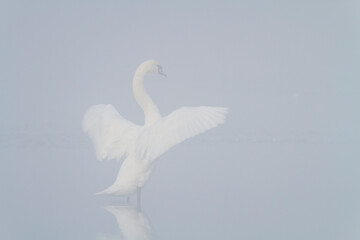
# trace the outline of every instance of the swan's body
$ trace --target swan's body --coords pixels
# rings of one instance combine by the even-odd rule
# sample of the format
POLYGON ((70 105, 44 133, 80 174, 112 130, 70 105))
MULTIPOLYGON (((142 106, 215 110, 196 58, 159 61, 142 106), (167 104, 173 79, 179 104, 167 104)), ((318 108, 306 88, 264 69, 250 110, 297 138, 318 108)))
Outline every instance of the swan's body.
POLYGON ((118 195, 129 195, 135 192, 137 188, 142 187, 151 174, 154 160, 170 148, 188 138, 192 137, 216 126, 220 124, 224 121, 227 110, 226 108, 210 107, 183 107, 171 113, 165 117, 161 117, 158 109, 146 92, 143 85, 144 76, 148 73, 156 73, 164 75, 161 68, 157 62, 153 60, 149 60, 142 63, 136 70, 133 81, 133 90, 135 98, 138 103, 143 110, 145 115, 145 123, 143 126, 135 124, 123 118, 112 105, 95 105, 89 108, 84 117, 83 122, 83 128, 84 132, 88 133, 94 145, 98 160, 111 159, 115 159, 120 160, 125 157, 117 177, 115 183, 100 193, 118 195))

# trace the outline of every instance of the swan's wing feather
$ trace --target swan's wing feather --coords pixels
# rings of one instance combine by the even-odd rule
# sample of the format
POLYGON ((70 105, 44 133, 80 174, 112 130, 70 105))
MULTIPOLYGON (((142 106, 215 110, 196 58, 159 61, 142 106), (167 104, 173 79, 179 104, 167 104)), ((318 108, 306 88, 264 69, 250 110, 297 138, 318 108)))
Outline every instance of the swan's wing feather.
POLYGON ((90 107, 84 116, 82 124, 83 131, 88 134, 92 141, 96 152, 96 155, 99 160, 110 159, 115 159, 120 160, 129 154, 134 145, 138 132, 141 127, 132 123, 121 116, 112 105, 99 104, 90 107))
POLYGON ((209 107, 203 106, 201 107, 183 107, 171 113, 167 116, 161 119, 149 128, 148 137, 147 141, 149 145, 148 151, 149 157, 152 160, 156 158, 173 146, 187 139, 217 126, 222 123, 225 119, 228 109, 220 107, 209 107))

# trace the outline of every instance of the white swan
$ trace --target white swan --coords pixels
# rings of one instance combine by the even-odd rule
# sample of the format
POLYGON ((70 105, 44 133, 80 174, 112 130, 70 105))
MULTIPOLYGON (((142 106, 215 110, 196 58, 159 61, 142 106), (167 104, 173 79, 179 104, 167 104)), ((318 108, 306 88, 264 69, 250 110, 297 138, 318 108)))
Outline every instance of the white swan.
POLYGON ((121 116, 112 105, 95 105, 89 108, 84 117, 82 126, 84 131, 89 135, 95 147, 96 155, 99 160, 110 159, 115 159, 120 160, 124 157, 126 157, 121 166, 118 175, 114 184, 98 194, 129 195, 142 187, 149 177, 153 167, 154 160, 170 148, 186 139, 194 136, 215 127, 223 122, 228 108, 212 107, 183 107, 171 113, 165 117, 161 117, 158 109, 152 100, 146 92, 143 85, 144 76, 148 73, 154 73, 165 75, 162 71, 162 67, 154 60, 149 60, 142 63, 136 70, 133 80, 133 92, 137 102, 143 110, 145 115, 145 123, 143 126, 134 124, 121 116))

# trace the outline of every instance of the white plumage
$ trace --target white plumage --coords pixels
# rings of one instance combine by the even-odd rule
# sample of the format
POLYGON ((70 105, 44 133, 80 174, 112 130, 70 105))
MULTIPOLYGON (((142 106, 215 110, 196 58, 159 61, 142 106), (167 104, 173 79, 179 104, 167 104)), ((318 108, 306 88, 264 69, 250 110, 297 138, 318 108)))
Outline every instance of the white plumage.
POLYGON ((228 108, 214 107, 183 107, 171 113, 165 117, 161 117, 158 109, 146 92, 143 86, 143 82, 144 76, 148 73, 156 73, 164 75, 161 67, 155 60, 150 60, 142 63, 138 68, 135 73, 133 81, 133 90, 135 98, 145 114, 145 125, 137 125, 127 120, 120 115, 112 105, 107 105, 101 104, 90 107, 83 118, 83 129, 90 137, 94 145, 98 160, 111 159, 121 160, 124 156, 125 160, 122 164, 115 183, 100 193, 119 195, 129 195, 136 191, 136 189, 142 187, 148 178, 152 170, 154 160, 173 146, 187 139, 217 126, 223 122, 228 108))

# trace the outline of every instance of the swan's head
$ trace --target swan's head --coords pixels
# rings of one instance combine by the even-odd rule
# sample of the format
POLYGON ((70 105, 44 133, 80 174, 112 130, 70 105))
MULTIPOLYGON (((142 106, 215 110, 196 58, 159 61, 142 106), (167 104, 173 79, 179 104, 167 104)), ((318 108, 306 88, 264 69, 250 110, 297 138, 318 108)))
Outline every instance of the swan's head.
POLYGON ((167 75, 165 74, 164 74, 161 66, 157 61, 153 60, 149 60, 140 64, 140 67, 139 65, 138 70, 140 70, 144 72, 158 74, 165 76, 167 75))

